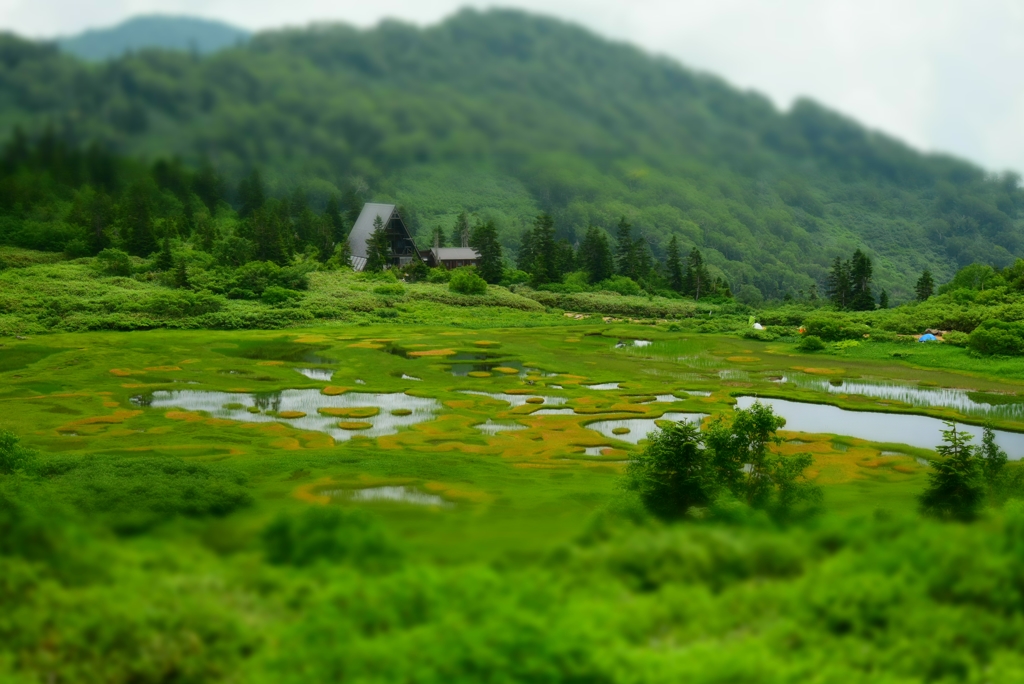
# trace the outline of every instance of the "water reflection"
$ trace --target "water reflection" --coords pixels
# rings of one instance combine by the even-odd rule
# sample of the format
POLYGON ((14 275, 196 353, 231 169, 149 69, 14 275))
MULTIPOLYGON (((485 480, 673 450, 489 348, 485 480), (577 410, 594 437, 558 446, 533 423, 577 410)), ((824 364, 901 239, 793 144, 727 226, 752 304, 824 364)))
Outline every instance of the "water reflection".
POLYGON ((400 428, 431 420, 442 406, 436 399, 409 396, 403 393, 377 394, 353 392, 335 396, 322 395, 318 390, 285 390, 280 392, 251 394, 190 390, 175 391, 158 391, 153 393, 150 405, 155 408, 178 408, 209 413, 213 417, 252 423, 283 422, 298 429, 324 432, 341 442, 352 438, 353 432, 338 427, 339 417, 319 414, 318 409, 374 407, 380 410, 377 415, 357 419, 370 424, 370 428, 359 430, 356 434, 371 437, 393 434, 400 428), (273 414, 290 411, 301 412, 304 416, 285 420, 273 414), (401 414, 409 411, 408 415, 393 415, 397 409, 401 414))
POLYGON ((546 396, 526 394, 491 393, 480 391, 462 390, 461 393, 470 395, 483 396, 509 403, 512 408, 529 404, 537 404, 538 402, 530 402, 529 399, 541 399, 543 405, 559 405, 567 403, 567 399, 563 397, 546 396))
POLYGON ((584 388, 592 390, 604 391, 620 389, 620 383, 616 382, 611 382, 607 383, 604 383, 587 385, 583 385, 584 388))
POLYGON ((350 490, 340 489, 320 491, 320 494, 334 498, 343 498, 351 501, 362 502, 375 502, 382 501, 404 503, 416 505, 435 506, 445 507, 452 505, 439 496, 422 492, 403 486, 383 486, 350 490))
POLYGON ((589 429, 594 430, 609 438, 636 444, 642 439, 646 439, 648 434, 659 429, 655 421, 666 421, 698 423, 708 414, 696 413, 688 413, 668 412, 657 418, 639 418, 599 421, 585 425, 589 429), (629 431, 622 434, 615 434, 616 429, 629 431))
POLYGON ((473 425, 474 428, 484 433, 492 436, 505 431, 516 431, 529 429, 525 426, 514 423, 498 423, 489 419, 484 423, 473 425))
POLYGON ((954 409, 966 415, 985 416, 1013 419, 1024 419, 1024 401, 1004 395, 976 392, 960 389, 936 388, 924 388, 892 382, 874 382, 854 380, 829 380, 799 374, 781 378, 779 382, 788 382, 799 388, 837 394, 852 394, 902 402, 916 407, 944 407, 954 409))
MULTIPOLYGON (((770 398, 747 397, 737 397, 737 407, 747 409, 756 401, 771 406, 775 412, 788 420, 784 430, 797 432, 824 433, 848 436, 876 442, 904 444, 920 448, 933 449, 942 441, 941 431, 946 429, 945 423, 939 419, 925 416, 844 410, 835 406, 806 403, 770 398)), ((1009 459, 1018 460, 1024 456, 1024 433, 995 430, 995 442, 1008 453, 1009 459)), ((957 428, 974 436, 973 444, 981 444, 982 428, 971 425, 959 424, 957 428)))
POLYGON ((296 368, 293 370, 310 379, 320 381, 330 381, 334 375, 334 371, 321 369, 303 368, 296 368))

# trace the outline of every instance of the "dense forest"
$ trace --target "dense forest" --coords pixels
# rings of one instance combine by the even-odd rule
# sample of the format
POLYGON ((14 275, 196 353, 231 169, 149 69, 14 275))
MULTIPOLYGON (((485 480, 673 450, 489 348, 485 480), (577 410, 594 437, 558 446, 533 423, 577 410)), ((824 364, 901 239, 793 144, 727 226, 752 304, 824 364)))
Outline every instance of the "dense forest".
MULTIPOLYGON (((390 21, 366 32, 339 25, 263 33, 244 45, 204 57, 186 52, 144 51, 99 64, 84 63, 52 46, 8 35, 0 38, 0 129, 11 131, 19 124, 35 140, 48 128, 74 149, 106 151, 147 162, 177 156, 191 170, 209 169, 225 180, 224 200, 240 210, 239 181, 259 168, 271 196, 280 199, 301 193, 319 216, 333 196, 399 202, 424 248, 440 224, 447 231, 464 209, 479 223, 493 222, 508 257, 514 257, 539 214, 550 215, 557 240, 582 245, 592 225, 613 241, 623 216, 657 262, 668 261, 672 238, 683 256, 700 249, 710 278, 723 280, 743 301, 803 296, 827 285, 834 258, 860 250, 873 264, 875 286, 896 304, 915 298, 915 283, 925 269, 943 283, 961 267, 977 262, 1007 267, 1022 247, 1024 195, 1014 174, 992 175, 964 161, 915 151, 806 100, 783 114, 758 94, 740 92, 722 81, 556 21, 508 11, 464 12, 425 30, 390 21)), ((66 216, 14 214, 19 225, 52 231, 66 216)))

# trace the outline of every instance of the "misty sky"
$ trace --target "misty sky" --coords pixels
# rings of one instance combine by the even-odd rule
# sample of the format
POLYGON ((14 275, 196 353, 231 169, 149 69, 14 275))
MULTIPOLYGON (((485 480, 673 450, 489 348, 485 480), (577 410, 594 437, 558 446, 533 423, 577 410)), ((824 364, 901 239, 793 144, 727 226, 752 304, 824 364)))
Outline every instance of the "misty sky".
POLYGON ((949 151, 976 161, 993 170, 1024 168, 1024 0, 858 0, 854 1, 800 0, 508 0, 501 2, 445 0, 287 0, 0 0, 0 26, 26 36, 49 37, 112 24, 137 14, 159 12, 216 18, 253 30, 320 21, 343 21, 366 27, 387 16, 420 24, 433 23, 464 5, 518 7, 576 21, 606 36, 626 40, 655 53, 670 55, 689 66, 719 74, 736 85, 765 93, 784 109, 799 95, 808 95, 867 124, 897 136, 922 149, 949 151))

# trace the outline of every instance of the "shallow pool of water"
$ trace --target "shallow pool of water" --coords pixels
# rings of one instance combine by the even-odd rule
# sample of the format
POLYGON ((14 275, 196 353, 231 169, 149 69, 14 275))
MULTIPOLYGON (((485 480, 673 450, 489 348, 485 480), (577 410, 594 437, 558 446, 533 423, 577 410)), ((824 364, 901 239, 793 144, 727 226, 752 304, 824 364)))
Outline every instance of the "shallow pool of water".
MULTIPOLYGON (((853 437, 872 441, 904 444, 921 448, 934 449, 942 440, 941 430, 948 429, 942 420, 926 416, 845 410, 834 406, 807 403, 771 398, 747 397, 737 397, 737 407, 747 409, 756 401, 772 406, 776 414, 786 418, 787 423, 783 430, 798 432, 826 433, 853 437)), ((1018 460, 1024 457, 1024 433, 995 430, 996 443, 1007 452, 1010 459, 1018 460)), ((958 424, 958 429, 974 436, 973 444, 981 444, 982 428, 972 425, 958 424)))
POLYGON ((322 369, 300 368, 296 368, 293 370, 310 379, 320 381, 330 381, 334 375, 334 371, 322 369))
POLYGON ((587 385, 583 385, 584 388, 592 390, 604 391, 620 389, 620 383, 616 382, 611 382, 607 383, 593 384, 587 385))
POLYGON ((574 409, 570 408, 564 408, 560 409, 541 409, 534 411, 529 414, 530 416, 553 415, 574 415, 575 413, 574 409))
POLYGON ((484 433, 492 436, 498 434, 499 432, 524 430, 528 429, 527 427, 516 423, 503 423, 495 422, 489 419, 485 423, 477 424, 472 427, 484 433))
POLYGON ((536 404, 551 406, 565 404, 568 400, 563 397, 546 396, 526 394, 490 393, 481 391, 463 390, 460 393, 479 396, 483 396, 509 403, 512 408, 525 405, 529 403, 527 400, 531 398, 538 398, 543 399, 543 404, 536 404))
POLYGON ((321 495, 358 502, 394 502, 428 506, 439 506, 443 507, 452 505, 439 496, 422 492, 403 486, 382 486, 359 489, 341 489, 320 491, 321 495))
POLYGON ((897 401, 919 407, 944 407, 953 409, 965 415, 997 417, 1011 419, 1024 419, 1024 401, 1014 401, 1015 397, 975 392, 962 389, 938 388, 925 388, 893 382, 876 382, 856 380, 832 381, 803 374, 793 374, 781 378, 780 382, 790 383, 802 389, 808 389, 835 394, 852 394, 897 401))
POLYGON ((686 413, 668 412, 657 418, 640 418, 599 421, 586 425, 587 429, 592 429, 609 438, 636 444, 642 439, 646 439, 648 434, 659 429, 655 421, 669 421, 698 423, 708 414, 696 413, 686 413), (614 430, 622 428, 629 429, 628 433, 615 435, 614 430))
POLYGON ((430 398, 413 397, 403 393, 376 394, 352 392, 329 397, 316 390, 285 390, 280 392, 253 394, 190 390, 176 391, 158 391, 153 393, 150 405, 155 408, 174 408, 207 412, 213 417, 252 423, 280 422, 299 429, 323 432, 340 441, 346 441, 356 435, 375 437, 396 433, 400 428, 432 420, 441 407, 440 401, 430 398), (365 418, 349 419, 318 414, 319 408, 375 407, 379 409, 378 415, 365 418), (371 427, 361 430, 346 430, 336 426, 342 419, 370 423, 371 427), (286 411, 297 411, 307 414, 301 418, 285 419, 267 412, 279 413, 286 411), (410 415, 393 415, 392 411, 399 409, 410 411, 410 415))

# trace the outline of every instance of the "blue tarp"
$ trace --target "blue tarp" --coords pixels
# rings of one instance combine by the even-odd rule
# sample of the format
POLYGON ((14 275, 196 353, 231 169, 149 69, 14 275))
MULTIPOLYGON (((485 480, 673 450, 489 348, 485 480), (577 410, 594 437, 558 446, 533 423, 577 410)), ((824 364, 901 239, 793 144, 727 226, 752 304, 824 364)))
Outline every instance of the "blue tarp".
POLYGON ((927 333, 919 338, 918 342, 924 342, 937 341, 937 338, 933 334, 927 333))

